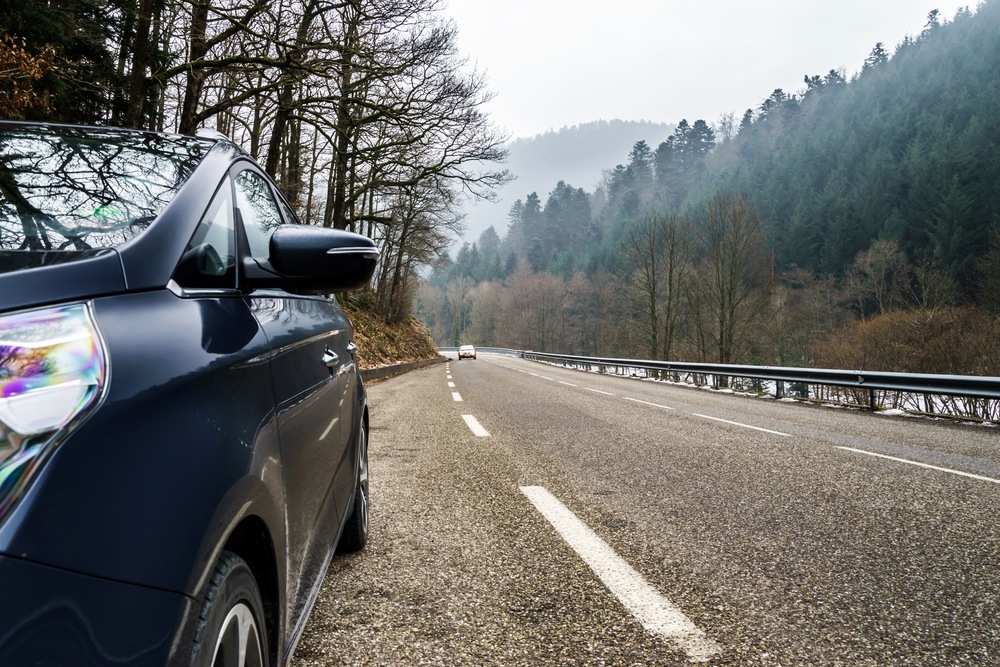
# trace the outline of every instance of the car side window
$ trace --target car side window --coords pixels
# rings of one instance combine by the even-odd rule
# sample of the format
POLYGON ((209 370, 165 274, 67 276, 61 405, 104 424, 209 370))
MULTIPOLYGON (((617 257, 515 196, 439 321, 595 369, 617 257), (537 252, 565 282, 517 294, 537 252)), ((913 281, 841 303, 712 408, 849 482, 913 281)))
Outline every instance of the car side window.
POLYGON ((232 189, 230 179, 226 178, 215 195, 204 217, 196 229, 175 272, 174 279, 181 287, 192 288, 236 288, 236 255, 234 214, 232 202, 232 189))
POLYGON ((279 202, 279 204, 287 222, 291 224, 303 224, 299 217, 297 215, 287 204, 282 198, 279 202))
POLYGON ((255 257, 268 257, 270 238, 276 228, 283 223, 277 202, 266 180, 252 170, 244 170, 235 178, 236 202, 244 227, 251 255, 255 257))

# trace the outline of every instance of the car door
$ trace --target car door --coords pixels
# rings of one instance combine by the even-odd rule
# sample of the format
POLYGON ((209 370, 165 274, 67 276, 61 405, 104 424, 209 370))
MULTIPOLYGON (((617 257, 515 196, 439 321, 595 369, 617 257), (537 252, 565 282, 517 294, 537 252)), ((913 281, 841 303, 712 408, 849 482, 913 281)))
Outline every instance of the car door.
MULTIPOLYGON (((248 293, 251 306, 271 345, 270 362, 275 397, 285 495, 287 535, 288 587, 297 592, 296 599, 309 599, 308 591, 317 585, 327 564, 345 507, 337 505, 334 483, 338 463, 347 456, 344 417, 348 364, 353 364, 349 322, 335 303, 325 297, 292 294, 278 289, 259 289, 248 293)), ((285 224, 279 199, 266 179, 253 168, 245 168, 234 176, 236 204, 245 235, 244 251, 255 257, 267 257, 270 236, 280 224, 285 224)), ((288 610, 293 617, 301 610, 288 610)), ((290 618, 293 628, 298 619, 290 618)))

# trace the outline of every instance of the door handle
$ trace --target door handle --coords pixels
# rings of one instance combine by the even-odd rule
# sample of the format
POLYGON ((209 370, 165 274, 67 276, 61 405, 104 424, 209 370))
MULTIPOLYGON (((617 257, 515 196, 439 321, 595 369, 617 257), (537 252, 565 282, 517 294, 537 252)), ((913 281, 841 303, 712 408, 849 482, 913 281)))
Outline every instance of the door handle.
POLYGON ((339 363, 339 356, 334 352, 327 347, 324 354, 322 358, 323 363, 329 368, 333 368, 335 366, 339 363))

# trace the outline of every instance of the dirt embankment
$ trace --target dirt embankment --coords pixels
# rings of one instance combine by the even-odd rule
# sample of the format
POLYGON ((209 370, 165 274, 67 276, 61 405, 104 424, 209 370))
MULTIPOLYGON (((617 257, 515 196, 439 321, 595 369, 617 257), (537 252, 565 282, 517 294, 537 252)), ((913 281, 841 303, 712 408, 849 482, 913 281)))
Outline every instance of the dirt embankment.
POLYGON ((386 323, 379 317, 354 304, 342 301, 341 305, 355 326, 355 341, 358 346, 358 360, 360 368, 364 370, 405 362, 433 359, 439 356, 436 348, 426 327, 413 317, 408 317, 398 323, 386 323))

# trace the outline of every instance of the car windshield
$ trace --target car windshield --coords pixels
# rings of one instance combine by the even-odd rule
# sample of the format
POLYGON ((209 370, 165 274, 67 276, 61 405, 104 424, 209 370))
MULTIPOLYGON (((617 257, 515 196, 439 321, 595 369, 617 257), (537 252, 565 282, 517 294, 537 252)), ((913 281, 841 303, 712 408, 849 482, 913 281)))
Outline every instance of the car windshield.
POLYGON ((142 232, 163 209, 211 146, 209 140, 106 129, 0 124, 0 251, 84 251, 121 245, 142 232))

